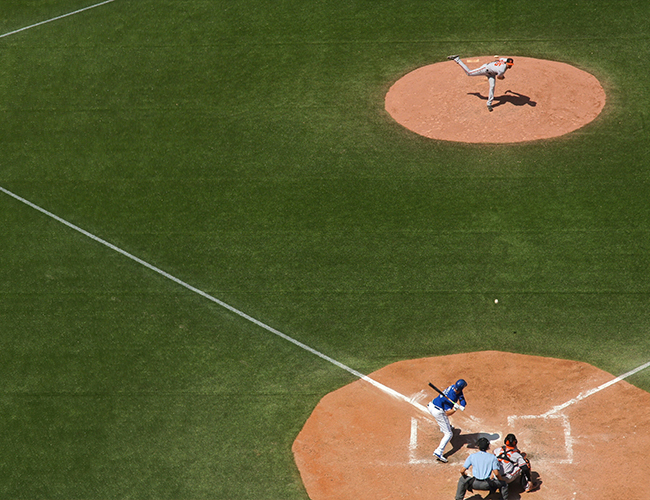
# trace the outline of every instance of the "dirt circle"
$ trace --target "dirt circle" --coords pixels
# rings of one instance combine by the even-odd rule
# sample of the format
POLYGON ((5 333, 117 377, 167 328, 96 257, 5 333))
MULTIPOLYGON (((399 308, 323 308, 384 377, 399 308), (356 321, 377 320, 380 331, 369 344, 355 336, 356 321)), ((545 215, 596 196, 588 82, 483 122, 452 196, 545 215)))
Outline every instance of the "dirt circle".
POLYGON ((533 500, 592 500, 596 498, 621 498, 641 500, 648 498, 646 479, 650 474, 647 451, 650 447, 650 394, 623 381, 601 388, 615 377, 586 363, 490 351, 398 362, 371 374, 370 378, 410 398, 412 404, 394 397, 363 380, 358 380, 323 397, 293 444, 294 457, 311 500, 373 500, 377 499, 448 500, 454 497, 460 469, 479 436, 487 436, 495 447, 502 444, 505 435, 512 432, 517 435, 521 449, 527 452, 536 478, 541 482, 540 488, 529 495, 512 486, 509 499, 529 498, 533 500), (426 382, 445 387, 462 377, 470 383, 465 391, 468 410, 454 414, 450 420, 456 431, 446 453, 449 463, 443 464, 433 460, 432 453, 442 437, 437 424, 423 407, 435 396, 426 382))
MULTIPOLYGON (((406 74, 391 87, 385 98, 385 110, 399 123, 415 133, 433 139, 473 143, 512 143, 557 137, 578 129, 595 119, 603 109, 606 99, 603 88, 594 76, 565 63, 513 56, 514 66, 506 72, 504 80, 496 80, 494 112, 487 110, 488 82, 486 77, 470 77, 452 60, 426 66, 406 74)), ((493 55, 462 59, 471 70, 495 59, 493 55)))

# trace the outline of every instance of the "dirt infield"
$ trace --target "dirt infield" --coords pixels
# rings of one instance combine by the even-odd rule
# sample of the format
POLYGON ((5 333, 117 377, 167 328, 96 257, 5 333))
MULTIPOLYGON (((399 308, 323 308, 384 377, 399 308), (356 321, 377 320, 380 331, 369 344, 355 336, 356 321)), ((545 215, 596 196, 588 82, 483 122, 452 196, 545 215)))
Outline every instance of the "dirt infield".
MULTIPOLYGON (((490 351, 397 362, 371 374, 371 378, 410 398, 416 405, 394 398, 361 379, 323 397, 293 444, 294 457, 311 500, 373 500, 378 499, 448 500, 454 497, 460 468, 479 436, 487 436, 495 447, 501 444, 505 435, 511 431, 517 435, 521 449, 528 453, 535 476, 542 484, 537 491, 526 495, 513 486, 509 499, 528 498, 535 500, 584 500, 619 498, 642 500, 647 498, 646 478, 650 476, 647 451, 650 447, 650 394, 622 380, 591 394, 592 390, 612 380, 613 376, 588 364, 564 360, 490 351), (433 460, 432 453, 442 436, 433 418, 421 409, 436 395, 427 386, 428 380, 444 388, 460 377, 467 379, 467 410, 450 417, 456 433, 445 451, 450 463, 443 464, 433 460)), ((469 493, 466 498, 480 498, 469 493)))
MULTIPOLYGON (((496 80, 494 112, 487 111, 488 83, 485 77, 470 77, 452 60, 426 66, 406 74, 391 87, 385 98, 385 109, 397 122, 417 134, 434 139, 474 143, 511 143, 558 137, 582 127, 596 118, 604 107, 606 98, 603 88, 595 77, 570 65, 552 61, 513 56, 514 66, 505 73, 505 80, 496 80)), ((463 59, 470 69, 495 60, 493 55, 463 59)))

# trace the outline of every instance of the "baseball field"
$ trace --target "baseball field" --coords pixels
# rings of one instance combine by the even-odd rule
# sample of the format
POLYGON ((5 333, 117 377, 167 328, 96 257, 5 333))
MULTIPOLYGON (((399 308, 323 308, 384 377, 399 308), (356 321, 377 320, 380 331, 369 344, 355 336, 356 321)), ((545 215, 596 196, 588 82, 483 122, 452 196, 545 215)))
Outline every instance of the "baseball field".
MULTIPOLYGON (((305 500, 309 498, 291 448, 316 406, 327 395, 395 362, 490 351, 584 362, 617 377, 650 361, 650 7, 648 0, 576 1, 262 0, 2 0, 0 20, 0 425, 0 499, 206 499, 305 500), (428 139, 401 127, 385 110, 385 97, 393 83, 417 68, 443 61, 451 54, 516 56, 567 63, 596 77, 607 95, 603 111, 594 121, 562 137, 514 144, 476 144, 428 139)), ((565 402, 576 396, 572 387, 555 380, 543 390, 565 402)), ((650 392, 650 368, 625 379, 636 388, 650 392)), ((606 400, 634 415, 636 401, 606 400)), ((484 377, 500 380, 499 366, 485 366, 484 377)), ((436 384, 452 384, 463 366, 436 384)), ((490 395, 473 393, 469 378, 468 402, 490 395)))

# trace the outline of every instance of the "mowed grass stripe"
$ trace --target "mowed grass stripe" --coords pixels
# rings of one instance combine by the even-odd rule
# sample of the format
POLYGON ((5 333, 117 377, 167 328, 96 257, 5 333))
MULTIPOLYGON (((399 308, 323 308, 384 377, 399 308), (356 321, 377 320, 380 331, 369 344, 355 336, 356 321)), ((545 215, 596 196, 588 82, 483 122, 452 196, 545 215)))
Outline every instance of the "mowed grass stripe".
POLYGON ((281 332, 239 310, 203 291, 183 281, 155 266, 67 221, 6 189, 0 186, 0 191, 68 227, 128 258, 183 287, 221 306, 239 316, 273 334, 305 350, 369 383, 388 395, 401 400, 414 406, 424 412, 428 411, 423 406, 398 392, 380 383, 340 362, 281 332))

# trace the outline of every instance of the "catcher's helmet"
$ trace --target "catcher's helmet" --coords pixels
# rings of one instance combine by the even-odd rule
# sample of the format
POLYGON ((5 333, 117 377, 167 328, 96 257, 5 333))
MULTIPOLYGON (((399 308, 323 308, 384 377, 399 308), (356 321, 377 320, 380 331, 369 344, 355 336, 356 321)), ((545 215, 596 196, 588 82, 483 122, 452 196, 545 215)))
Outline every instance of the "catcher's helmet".
POLYGON ((456 389, 456 390, 461 391, 468 385, 466 381, 463 379, 459 379, 454 385, 456 389))
POLYGON ((517 440, 514 434, 511 433, 506 436, 504 440, 504 445, 512 447, 516 447, 517 444, 517 440))

